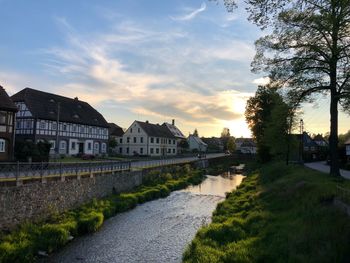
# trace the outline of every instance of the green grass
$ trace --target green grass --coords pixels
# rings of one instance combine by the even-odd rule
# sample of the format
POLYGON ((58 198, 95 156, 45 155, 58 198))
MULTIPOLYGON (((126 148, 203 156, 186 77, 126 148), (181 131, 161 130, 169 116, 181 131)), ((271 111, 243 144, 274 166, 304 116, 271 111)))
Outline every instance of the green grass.
POLYGON ((171 167, 163 172, 150 172, 144 179, 144 184, 134 189, 133 191, 110 196, 99 200, 95 199, 77 209, 60 214, 55 214, 47 221, 35 224, 26 224, 21 226, 15 231, 9 234, 2 236, 0 240, 0 263, 15 262, 32 262, 36 260, 38 251, 44 251, 50 253, 64 246, 69 240, 69 236, 77 236, 98 231, 103 224, 104 220, 118 213, 132 209, 137 205, 152 200, 168 196, 171 191, 177 190, 185 187, 191 184, 198 184, 203 180, 204 176, 203 171, 193 169, 188 165, 181 167, 171 167))
POLYGON ((345 188, 350 189, 350 182, 332 178, 327 175, 299 166, 286 166, 280 163, 273 163, 262 167, 245 178, 240 187, 228 195, 225 201, 219 204, 213 214, 213 220, 211 224, 200 229, 196 236, 183 255, 183 261, 187 263, 201 262, 205 263, 226 262, 349 262, 350 256, 350 219, 346 214, 335 207, 332 201, 337 195, 336 185, 340 185, 345 188))

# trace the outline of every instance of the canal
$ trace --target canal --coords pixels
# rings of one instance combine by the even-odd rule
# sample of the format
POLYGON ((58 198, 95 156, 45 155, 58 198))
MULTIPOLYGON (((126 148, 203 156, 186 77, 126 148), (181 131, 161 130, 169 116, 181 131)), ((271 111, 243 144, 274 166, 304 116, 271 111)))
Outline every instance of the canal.
POLYGON ((194 237, 197 231, 202 225, 210 223, 211 215, 217 204, 225 198, 225 193, 233 190, 241 183, 243 176, 239 175, 228 175, 224 176, 208 176, 200 185, 192 186, 180 191, 176 191, 166 198, 152 201, 138 206, 134 209, 111 218, 106 221, 100 231, 93 234, 78 238, 69 244, 59 252, 50 257, 46 262, 60 262, 64 263, 85 262, 97 262, 102 263, 123 262, 181 262, 182 254, 186 247, 194 237))

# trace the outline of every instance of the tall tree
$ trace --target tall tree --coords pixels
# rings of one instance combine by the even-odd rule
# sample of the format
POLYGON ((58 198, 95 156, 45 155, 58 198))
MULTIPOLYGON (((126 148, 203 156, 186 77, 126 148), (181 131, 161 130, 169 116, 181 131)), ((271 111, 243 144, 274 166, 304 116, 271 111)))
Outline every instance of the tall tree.
POLYGON ((230 135, 230 131, 229 128, 223 128, 223 131, 221 133, 221 138, 228 137, 232 136, 230 135))
MULTIPOLYGON (((250 14, 250 20, 262 28, 271 28, 272 33, 256 41, 257 53, 252 65, 254 70, 268 72, 272 83, 277 83, 288 90, 290 97, 295 98, 296 103, 315 98, 310 96, 321 93, 326 94, 330 97, 330 137, 331 175, 340 176, 337 148, 338 140, 338 110, 339 104, 348 108, 350 95, 350 4, 350 0, 246 0, 250 14)), ((224 0, 226 6, 230 12, 235 3, 235 0, 224 0)))
POLYGON ((269 161, 271 159, 270 146, 266 141, 265 136, 266 130, 271 118, 271 114, 273 109, 278 101, 279 95, 275 89, 269 87, 263 86, 259 86, 255 94, 255 96, 250 98, 247 102, 245 113, 246 120, 251 131, 257 143, 258 155, 260 161, 265 162, 269 161))

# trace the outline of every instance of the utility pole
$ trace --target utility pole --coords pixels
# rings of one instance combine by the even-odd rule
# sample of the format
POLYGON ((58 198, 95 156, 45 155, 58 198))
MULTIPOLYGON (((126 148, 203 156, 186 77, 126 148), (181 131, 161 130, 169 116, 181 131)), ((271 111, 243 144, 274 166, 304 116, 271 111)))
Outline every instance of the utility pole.
POLYGON ((60 102, 58 102, 57 105, 57 118, 56 133, 56 152, 58 158, 59 152, 59 128, 60 112, 60 102))
POLYGON ((299 158, 301 165, 303 162, 303 147, 304 149, 303 142, 303 138, 304 128, 304 124, 303 119, 300 119, 300 146, 299 158))

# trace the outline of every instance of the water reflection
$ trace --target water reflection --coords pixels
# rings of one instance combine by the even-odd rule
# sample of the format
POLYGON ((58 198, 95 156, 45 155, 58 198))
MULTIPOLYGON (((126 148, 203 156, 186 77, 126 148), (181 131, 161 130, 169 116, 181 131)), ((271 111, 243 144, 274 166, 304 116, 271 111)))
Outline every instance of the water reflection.
POLYGON ((181 191, 205 195, 212 195, 225 197, 225 193, 233 190, 237 188, 240 184, 244 177, 244 176, 236 174, 230 174, 229 172, 223 174, 219 176, 215 176, 207 175, 207 179, 203 182, 200 184, 196 186, 191 186, 186 189, 181 191))

